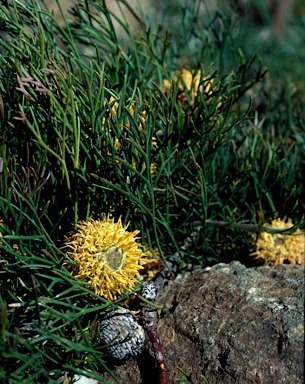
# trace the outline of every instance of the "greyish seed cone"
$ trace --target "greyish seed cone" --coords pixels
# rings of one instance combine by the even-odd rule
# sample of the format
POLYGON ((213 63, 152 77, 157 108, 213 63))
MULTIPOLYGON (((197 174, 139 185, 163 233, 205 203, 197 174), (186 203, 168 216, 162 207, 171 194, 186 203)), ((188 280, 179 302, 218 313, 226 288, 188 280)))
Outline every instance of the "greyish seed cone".
POLYGON ((112 358, 118 360, 127 360, 135 357, 139 355, 144 347, 145 339, 145 335, 143 327, 138 324, 128 310, 120 308, 110 312, 104 317, 100 324, 101 328, 100 335, 100 340, 104 345, 109 344, 107 347, 107 351, 112 358))

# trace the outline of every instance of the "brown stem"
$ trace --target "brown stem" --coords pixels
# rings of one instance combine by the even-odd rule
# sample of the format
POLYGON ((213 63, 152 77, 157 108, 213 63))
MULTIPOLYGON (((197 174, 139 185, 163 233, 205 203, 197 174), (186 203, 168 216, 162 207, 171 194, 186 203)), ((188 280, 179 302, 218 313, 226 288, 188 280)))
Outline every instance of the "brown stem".
MULTIPOLYGON (((156 362, 158 367, 159 375, 159 384, 169 384, 168 377, 165 366, 164 357, 162 347, 158 333, 157 329, 158 323, 158 317, 157 308, 149 304, 146 304, 143 309, 143 323, 146 330, 149 338, 152 344, 152 348, 154 353, 156 362)), ((171 274, 166 267, 165 267, 155 281, 146 283, 146 287, 152 288, 147 290, 143 287, 142 294, 146 300, 147 299, 156 304, 159 296, 160 292, 164 285, 164 283, 172 278, 171 274)))
POLYGON ((167 384, 169 383, 167 374, 165 370, 165 365, 163 352, 162 347, 157 330, 158 329, 154 328, 150 330, 148 330, 148 335, 152 344, 152 345, 159 371, 159 384, 167 384))

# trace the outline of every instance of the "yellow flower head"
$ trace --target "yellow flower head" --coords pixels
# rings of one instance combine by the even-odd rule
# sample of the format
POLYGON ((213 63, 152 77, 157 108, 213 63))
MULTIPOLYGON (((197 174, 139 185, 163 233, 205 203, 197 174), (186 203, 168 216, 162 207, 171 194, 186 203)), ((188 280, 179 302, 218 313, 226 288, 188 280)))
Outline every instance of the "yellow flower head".
MULTIPOLYGON (((267 265, 277 265, 282 264, 285 262, 295 265, 304 265, 305 261, 305 232, 299 229, 291 235, 288 235, 284 233, 273 234, 265 232, 260 232, 256 245, 256 251, 251 255, 256 256, 256 259, 263 259, 267 265)), ((290 218, 287 223, 286 221, 280 219, 276 219, 271 222, 271 227, 282 229, 290 229, 293 225, 290 218)))
POLYGON ((82 280, 89 282, 92 286, 96 293, 108 299, 113 300, 119 296, 125 291, 129 291, 138 284, 139 271, 143 268, 142 266, 146 261, 144 254, 136 240, 136 236, 140 231, 129 232, 125 230, 128 228, 123 226, 120 218, 115 224, 114 220, 108 217, 101 220, 95 220, 91 219, 87 222, 82 222, 78 224, 76 232, 71 237, 66 238, 64 247, 67 254, 77 265, 72 267, 72 274, 82 280))
POLYGON ((209 76, 207 76, 202 79, 202 74, 201 70, 196 71, 192 71, 185 68, 181 69, 181 73, 174 76, 170 82, 166 78, 163 82, 163 91, 168 92, 172 87, 173 82, 177 82, 180 77, 181 81, 179 85, 179 89, 182 93, 179 98, 184 102, 186 98, 184 91, 186 89, 190 94, 191 102, 193 103, 198 92, 204 92, 207 94, 212 94, 212 80, 209 79, 209 76), (199 84, 201 80, 201 85, 199 84))

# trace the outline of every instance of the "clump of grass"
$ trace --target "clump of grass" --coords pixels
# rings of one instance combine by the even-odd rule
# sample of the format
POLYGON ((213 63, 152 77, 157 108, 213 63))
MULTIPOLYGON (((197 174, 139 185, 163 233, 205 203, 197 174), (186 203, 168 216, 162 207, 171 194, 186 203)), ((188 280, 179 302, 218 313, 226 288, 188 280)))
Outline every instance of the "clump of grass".
MULTIPOLYGON (((0 5, 0 22, 7 36, 0 42, 1 142, 0 204, 1 212, 1 280, 0 288, 2 336, 0 345, 3 363, 0 378, 15 383, 27 378, 31 383, 63 380, 63 371, 98 377, 98 370, 107 369, 103 346, 99 346, 94 328, 99 315, 117 304, 103 299, 88 290, 86 284, 71 276, 62 264, 71 262, 61 249, 64 237, 82 221, 97 220, 103 212, 130 225, 130 230, 140 230, 142 243, 166 263, 170 261, 174 272, 184 271, 191 266, 230 260, 234 252, 236 259, 248 253, 251 247, 246 229, 267 230, 262 225, 271 218, 287 215, 296 219, 296 228, 300 226, 305 204, 303 195, 304 143, 302 133, 304 119, 298 114, 303 106, 292 90, 279 91, 258 111, 256 102, 258 86, 266 93, 263 81, 265 71, 257 58, 246 58, 234 45, 234 22, 219 11, 210 20, 203 23, 193 7, 182 2, 179 7, 182 28, 178 35, 165 31, 162 25, 153 32, 145 18, 135 15, 142 31, 134 34, 122 16, 113 15, 103 1, 86 0, 75 4, 71 23, 63 14, 64 26, 60 25, 49 12, 40 8, 35 1, 0 5), (199 74, 198 89, 194 92, 195 84, 187 85, 181 74, 183 69, 199 74), (114 19, 125 33, 121 39, 114 27, 114 19), (234 51, 235 62, 225 61, 228 50, 234 51), (278 113, 283 100, 289 114, 278 113), (172 85, 164 90, 165 79, 172 85)), ((128 6, 128 2, 120 1, 121 6, 128 6)))

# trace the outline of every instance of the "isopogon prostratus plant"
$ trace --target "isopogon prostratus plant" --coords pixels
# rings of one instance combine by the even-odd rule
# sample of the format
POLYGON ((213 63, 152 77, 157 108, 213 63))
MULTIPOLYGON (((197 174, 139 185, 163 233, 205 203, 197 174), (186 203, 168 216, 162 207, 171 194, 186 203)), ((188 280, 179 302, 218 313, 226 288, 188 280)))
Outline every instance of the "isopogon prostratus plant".
POLYGON ((121 308, 108 313, 100 323, 101 328, 100 335, 100 339, 103 344, 107 345, 107 351, 112 358, 118 360, 126 360, 138 356, 141 352, 144 346, 145 339, 145 335, 143 327, 139 325, 128 310, 121 308))

